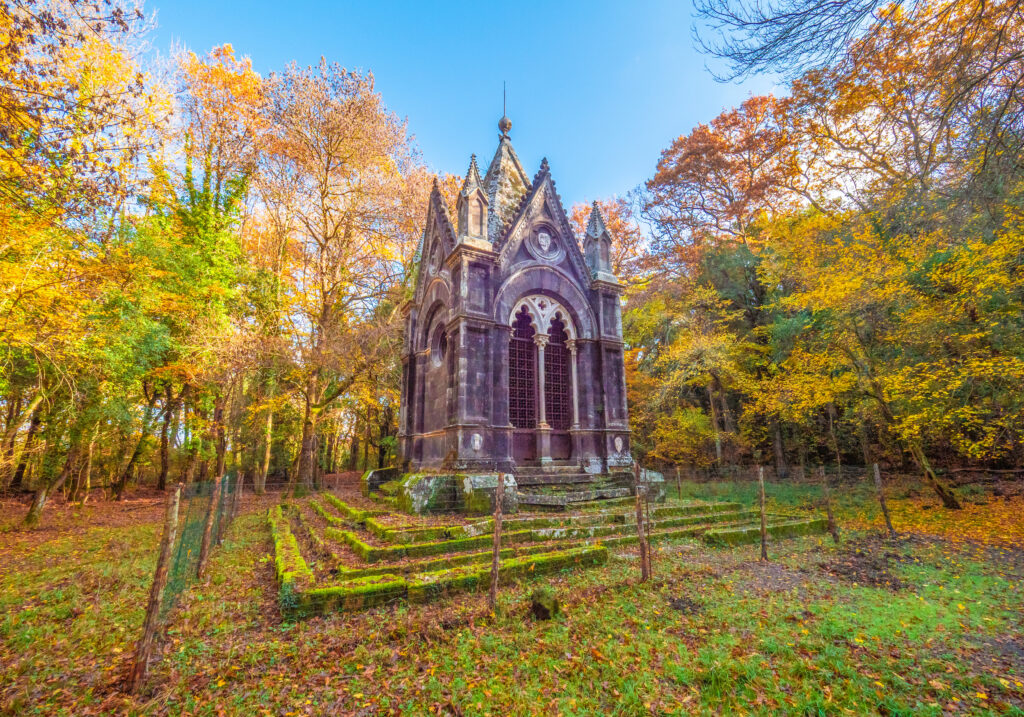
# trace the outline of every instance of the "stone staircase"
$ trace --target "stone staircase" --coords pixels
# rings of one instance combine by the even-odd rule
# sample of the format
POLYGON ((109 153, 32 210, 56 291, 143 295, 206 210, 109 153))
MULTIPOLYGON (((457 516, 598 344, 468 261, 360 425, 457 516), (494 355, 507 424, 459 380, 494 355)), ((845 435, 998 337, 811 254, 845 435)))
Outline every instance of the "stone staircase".
POLYGON ((518 468, 515 475, 518 486, 519 504, 522 510, 548 510, 563 511, 571 507, 584 507, 588 504, 598 506, 604 501, 619 499, 634 495, 629 473, 611 474, 592 474, 584 472, 576 465, 551 464, 543 466, 524 466, 518 468))

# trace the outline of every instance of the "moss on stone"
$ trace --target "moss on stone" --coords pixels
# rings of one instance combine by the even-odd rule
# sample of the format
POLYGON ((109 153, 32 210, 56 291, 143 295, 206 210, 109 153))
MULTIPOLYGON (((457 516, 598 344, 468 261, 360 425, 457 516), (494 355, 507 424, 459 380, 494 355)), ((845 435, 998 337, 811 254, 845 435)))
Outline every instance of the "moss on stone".
MULTIPOLYGON (((730 546, 760 542, 760 524, 741 528, 708 530, 703 535, 703 541, 709 545, 720 546, 730 546)), ((823 518, 805 519, 770 524, 766 527, 768 535, 774 538, 783 538, 814 534, 820 534, 827 531, 827 520, 823 518)))
POLYGON ((297 614, 314 614, 331 611, 354 611, 392 602, 405 598, 407 594, 407 581, 403 578, 390 573, 349 580, 339 584, 307 590, 298 597, 296 610, 297 614))
MULTIPOLYGON (((608 550, 602 546, 583 546, 569 549, 507 559, 499 562, 499 575, 504 579, 526 575, 547 573, 570 567, 600 565, 608 560, 608 550)), ((423 573, 410 578, 408 584, 408 600, 414 603, 426 602, 438 596, 449 593, 476 589, 489 583, 491 570, 487 568, 466 568, 423 573)))
POLYGON ((270 527, 274 548, 274 560, 276 576, 283 595, 288 595, 300 591, 313 582, 313 574, 304 560, 295 537, 291 532, 288 519, 283 513, 280 505, 276 505, 268 511, 268 523, 270 527))

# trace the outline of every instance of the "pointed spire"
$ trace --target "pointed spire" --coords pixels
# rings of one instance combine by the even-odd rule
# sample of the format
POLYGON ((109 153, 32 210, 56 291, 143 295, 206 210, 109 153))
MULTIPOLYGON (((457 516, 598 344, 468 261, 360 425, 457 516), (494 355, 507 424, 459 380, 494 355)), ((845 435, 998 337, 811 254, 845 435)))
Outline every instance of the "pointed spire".
POLYGON ((587 225, 586 232, 587 237, 599 238, 603 234, 608 233, 603 216, 598 203, 596 200, 592 204, 592 208, 587 225))
POLYGON ((607 227, 598 202, 594 200, 583 242, 585 262, 590 270, 593 278, 612 283, 618 283, 611 266, 611 247, 613 239, 607 227))
POLYGON ((534 177, 530 187, 536 187, 545 176, 550 174, 550 168, 546 157, 542 159, 540 167, 534 177))
POLYGON ((463 196, 467 196, 478 188, 482 188, 483 181, 480 176, 475 153, 472 154, 470 165, 462 186, 461 193, 463 196))
POLYGON ((514 150, 507 133, 512 123, 504 116, 499 124, 502 133, 498 146, 485 175, 483 181, 483 188, 488 200, 487 235, 492 241, 499 237, 504 224, 511 219, 513 211, 530 186, 529 178, 514 150))

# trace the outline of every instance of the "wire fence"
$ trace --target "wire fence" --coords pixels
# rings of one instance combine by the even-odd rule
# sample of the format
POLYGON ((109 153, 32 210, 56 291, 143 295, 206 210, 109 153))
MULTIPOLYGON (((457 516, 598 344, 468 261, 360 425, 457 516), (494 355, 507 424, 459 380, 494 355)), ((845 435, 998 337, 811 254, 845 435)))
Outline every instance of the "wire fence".
POLYGON ((165 623, 168 615, 191 584, 201 577, 212 549, 219 545, 226 530, 238 512, 240 493, 240 487, 236 472, 231 472, 218 479, 176 486, 169 491, 159 555, 142 633, 138 642, 128 681, 128 691, 134 691, 143 683, 159 628, 165 623))
POLYGON ((183 488, 177 528, 177 538, 172 551, 172 561, 168 568, 168 579, 162 595, 160 607, 160 618, 164 619, 178 601, 182 593, 196 580, 206 523, 212 518, 209 541, 217 543, 232 520, 231 509, 235 502, 237 489, 237 477, 230 473, 224 477, 221 491, 214 490, 218 480, 191 483, 183 488), (213 516, 209 516, 215 491, 218 496, 213 516))

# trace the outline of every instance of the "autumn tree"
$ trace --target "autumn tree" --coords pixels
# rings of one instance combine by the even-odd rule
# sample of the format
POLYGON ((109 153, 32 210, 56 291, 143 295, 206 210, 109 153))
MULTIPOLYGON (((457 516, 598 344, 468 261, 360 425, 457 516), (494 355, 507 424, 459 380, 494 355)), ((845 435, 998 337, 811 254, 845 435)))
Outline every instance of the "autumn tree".
POLYGON ((409 196, 403 172, 411 168, 412 160, 404 125, 385 108, 371 78, 322 61, 318 67, 289 69, 269 79, 267 93, 268 132, 260 179, 271 187, 265 192, 288 217, 290 249, 296 257, 286 290, 285 331, 294 360, 286 379, 301 398, 302 437, 292 477, 295 482, 311 486, 316 477, 317 429, 322 413, 367 373, 388 350, 387 334, 396 331, 395 308, 405 257, 402 249, 409 244, 407 214, 402 199, 409 196))

